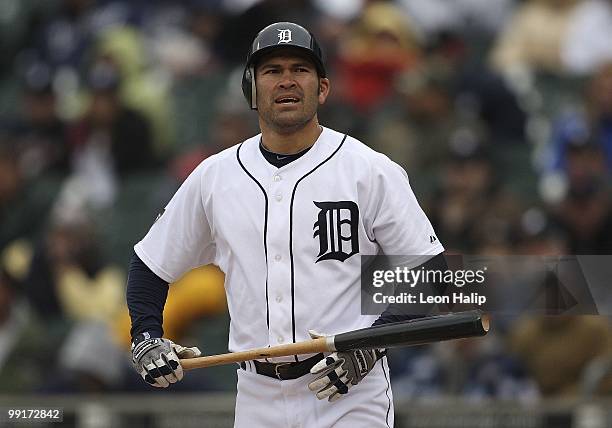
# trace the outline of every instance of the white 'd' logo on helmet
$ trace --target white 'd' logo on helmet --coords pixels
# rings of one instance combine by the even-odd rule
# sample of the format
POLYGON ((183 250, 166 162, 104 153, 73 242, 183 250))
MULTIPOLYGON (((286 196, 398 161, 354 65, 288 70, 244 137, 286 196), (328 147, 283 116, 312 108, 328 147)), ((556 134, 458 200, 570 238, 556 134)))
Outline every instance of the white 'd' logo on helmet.
POLYGON ((278 29, 279 33, 278 35, 279 39, 278 44, 283 43, 289 43, 292 41, 291 34, 291 30, 287 29, 278 29))

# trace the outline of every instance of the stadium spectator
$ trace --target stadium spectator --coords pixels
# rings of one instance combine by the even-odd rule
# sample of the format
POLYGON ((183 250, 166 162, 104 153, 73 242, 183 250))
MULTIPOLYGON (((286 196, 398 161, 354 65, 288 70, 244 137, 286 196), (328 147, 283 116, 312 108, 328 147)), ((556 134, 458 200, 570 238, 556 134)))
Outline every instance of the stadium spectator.
POLYGON ((412 18, 420 33, 430 40, 444 33, 462 33, 479 32, 490 37, 495 35, 507 20, 514 5, 512 0, 495 0, 484 2, 469 0, 431 0, 424 2, 417 0, 397 0, 398 4, 404 8, 412 18))
POLYGON ((409 69, 419 62, 421 56, 418 38, 405 13, 391 2, 373 2, 365 7, 360 17, 350 28, 345 37, 341 39, 338 54, 338 62, 336 66, 338 76, 335 81, 341 85, 336 88, 341 99, 361 114, 367 114, 380 105, 391 93, 395 79, 400 73, 409 69))
POLYGON ((47 381, 40 387, 40 392, 68 394, 73 393, 101 393, 120 389, 124 381, 124 371, 128 364, 123 350, 117 344, 112 336, 110 327, 106 324, 89 320, 76 322, 72 324, 63 341, 58 346, 57 364, 52 367, 47 381))
POLYGON ((546 397, 572 396, 577 394, 583 373, 588 364, 598 357, 609 355, 612 349, 612 338, 609 322, 605 317, 591 316, 557 316, 549 317, 524 318, 515 327, 511 333, 510 338, 511 349, 526 365, 530 373, 537 382, 541 393, 546 397))
POLYGON ((592 169, 591 174, 612 174, 612 62, 602 66, 590 80, 585 91, 583 104, 560 115, 554 122, 551 140, 549 144, 550 153, 550 161, 546 173, 552 173, 559 172, 565 175, 569 174, 568 167, 568 161, 572 151, 576 153, 581 147, 592 148, 591 153, 601 150, 601 162, 590 163, 585 169, 592 169))
POLYGON ((606 62, 612 61, 612 24, 612 3, 608 0, 585 0, 577 6, 572 20, 567 31, 567 36, 561 50, 561 56, 565 69, 570 73, 581 75, 593 73, 606 62))
POLYGON ((3 141, 0 145, 0 220, 0 248, 2 248, 22 233, 24 233, 27 226, 17 227, 17 225, 22 224, 22 218, 14 217, 14 208, 21 196, 20 192, 23 186, 22 177, 18 166, 17 157, 13 145, 7 141, 3 141))
POLYGON ((370 123, 366 139, 373 148, 386 154, 417 178, 420 172, 438 163, 446 154, 449 139, 454 131, 462 124, 454 107, 451 74, 444 64, 432 63, 419 65, 399 75, 396 80, 394 90, 387 101, 377 109, 370 123))
POLYGON ((394 393, 399 396, 413 400, 431 401, 443 397, 445 394, 446 373, 440 361, 431 346, 425 347, 417 347, 406 349, 389 350, 389 359, 390 369, 394 374, 392 385, 394 393))
POLYGON ((527 403, 536 401, 539 397, 538 387, 520 360, 508 354, 503 342, 497 335, 493 334, 488 340, 468 339, 430 346, 410 349, 398 349, 390 351, 391 370, 395 373, 394 390, 403 397, 421 401, 429 401, 451 396, 462 396, 472 401, 488 400, 492 399, 521 401, 527 403))
POLYGON ((121 269, 106 262, 101 247, 101 243, 92 220, 82 213, 55 214, 43 244, 36 247, 25 286, 33 308, 43 317, 69 320, 74 322, 87 320, 102 321, 111 325, 124 305, 123 299, 125 275, 121 269))
POLYGON ((487 342, 476 339, 469 339, 457 341, 445 346, 438 347, 448 377, 448 391, 454 395, 464 395, 468 400, 477 401, 491 399, 519 401, 525 403, 532 403, 538 400, 539 394, 538 387, 527 371, 525 365, 518 359, 508 353, 502 338, 497 333, 493 333, 487 342))
POLYGON ((205 74, 212 70, 216 71, 223 66, 216 52, 219 34, 222 28, 221 12, 218 6, 207 2, 195 2, 193 9, 189 11, 177 4, 164 4, 151 12, 152 17, 145 28, 146 40, 146 46, 152 53, 152 60, 157 63, 164 73, 170 74, 173 80, 182 79, 205 74))
POLYGON ((561 59, 561 51, 568 34, 568 28, 574 17, 574 13, 582 0, 528 0, 518 5, 513 17, 509 20, 497 40, 491 54, 492 65, 502 74, 512 71, 518 67, 536 71, 545 71, 555 73, 563 73, 565 69, 561 59))
POLYGON ((433 224, 445 238, 449 250, 471 253, 478 247, 485 246, 506 245, 520 215, 520 201, 511 192, 507 190, 499 172, 492 160, 490 149, 484 145, 472 131, 464 129, 451 140, 449 153, 441 174, 442 178, 441 182, 431 198, 429 207, 433 224))
POLYGON ((26 178, 31 179, 46 173, 54 173, 65 176, 69 170, 69 159, 70 155, 67 140, 67 132, 66 125, 59 115, 57 109, 57 98, 52 86, 53 80, 53 71, 46 63, 35 62, 25 68, 23 80, 23 98, 22 113, 16 124, 14 132, 16 140, 20 166, 22 172, 26 178))
POLYGON ((19 260, 22 256, 16 253, 21 252, 20 244, 5 248, 0 254, 0 375, 3 379, 0 383, 0 393, 29 393, 38 388, 48 375, 48 369, 55 361, 57 343, 62 337, 57 330, 46 325, 31 312, 22 292, 23 281, 19 260))
POLYGON ((521 216, 519 229, 514 234, 515 254, 525 255, 562 256, 570 253, 568 246, 566 235, 563 228, 556 224, 550 213, 539 207, 530 207, 523 212, 521 216))
MULTIPOLYGON (((570 182, 567 194, 560 204, 553 207, 553 214, 556 220, 567 233, 569 250, 573 254, 610 254, 612 250, 612 204, 609 190, 605 187, 605 183, 596 177, 586 175, 579 181, 570 182)), ((576 155, 581 156, 592 157, 589 153, 576 155)), ((583 152, 593 150, 587 148, 579 150, 583 152)))
POLYGON ((91 22, 95 4, 94 0, 63 0, 58 3, 58 7, 43 21, 41 26, 37 28, 36 37, 33 38, 33 48, 42 59, 50 64, 53 69, 61 67, 68 67, 74 70, 78 69, 93 37, 91 22))
POLYGON ((43 231, 46 221, 45 213, 49 210, 57 193, 58 183, 50 179, 39 183, 26 180, 20 166, 15 141, 10 138, 0 138, 0 250, 16 239, 22 238, 32 240, 36 239, 43 231))
POLYGON ((122 26, 112 27, 101 33, 91 45, 92 54, 95 64, 103 63, 113 67, 118 74, 118 86, 115 90, 118 98, 125 107, 144 116, 150 129, 150 148, 155 156, 162 157, 172 153, 175 145, 175 134, 174 123, 176 119, 171 100, 172 80, 168 74, 164 72, 162 67, 152 60, 148 52, 154 48, 146 44, 144 40, 145 36, 136 26, 122 26))
POLYGON ((120 76, 112 63, 100 62, 93 66, 89 74, 88 87, 91 92, 91 101, 88 109, 83 117, 71 130, 71 143, 74 148, 76 167, 77 171, 81 163, 94 162, 105 165, 121 176, 140 170, 153 167, 155 163, 150 125, 146 118, 136 111, 128 107, 122 102, 119 94, 120 76))

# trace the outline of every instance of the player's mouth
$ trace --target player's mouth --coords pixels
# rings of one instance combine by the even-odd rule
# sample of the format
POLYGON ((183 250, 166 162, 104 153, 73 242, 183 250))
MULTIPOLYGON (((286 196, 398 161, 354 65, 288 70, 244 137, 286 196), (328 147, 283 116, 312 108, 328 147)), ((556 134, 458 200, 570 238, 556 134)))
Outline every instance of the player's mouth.
POLYGON ((293 96, 280 96, 275 99, 275 103, 278 104, 284 104, 288 105, 292 104, 296 104, 300 102, 300 98, 293 96))

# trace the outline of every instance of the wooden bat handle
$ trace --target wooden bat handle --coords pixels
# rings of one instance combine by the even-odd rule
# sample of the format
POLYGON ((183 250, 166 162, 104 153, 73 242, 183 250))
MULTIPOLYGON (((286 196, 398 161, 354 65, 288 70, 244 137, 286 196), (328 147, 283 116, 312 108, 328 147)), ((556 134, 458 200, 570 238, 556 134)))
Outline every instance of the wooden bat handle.
POLYGON ((378 325, 362 329, 302 342, 225 354, 186 359, 181 360, 182 367, 186 370, 266 358, 326 352, 343 351, 354 349, 369 349, 419 345, 448 340, 485 335, 489 328, 489 318, 481 312, 476 310, 434 316, 393 323, 378 325))
POLYGON ((237 363, 257 359, 314 353, 329 352, 334 350, 332 346, 327 344, 330 342, 325 338, 319 338, 311 340, 268 348, 261 348, 238 352, 185 359, 181 359, 180 362, 184 370, 188 370, 232 363, 237 363))

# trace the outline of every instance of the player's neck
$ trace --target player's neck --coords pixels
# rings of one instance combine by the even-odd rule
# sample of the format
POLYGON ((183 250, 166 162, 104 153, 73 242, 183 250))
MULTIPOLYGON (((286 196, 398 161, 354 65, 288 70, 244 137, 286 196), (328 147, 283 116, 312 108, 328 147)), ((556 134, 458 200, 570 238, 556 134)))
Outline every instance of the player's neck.
POLYGON ((262 133, 262 143, 266 149, 274 153, 283 154, 293 154, 298 153, 313 145, 319 137, 323 129, 319 124, 316 115, 306 126, 298 130, 284 133, 269 127, 260 121, 260 126, 262 133))

